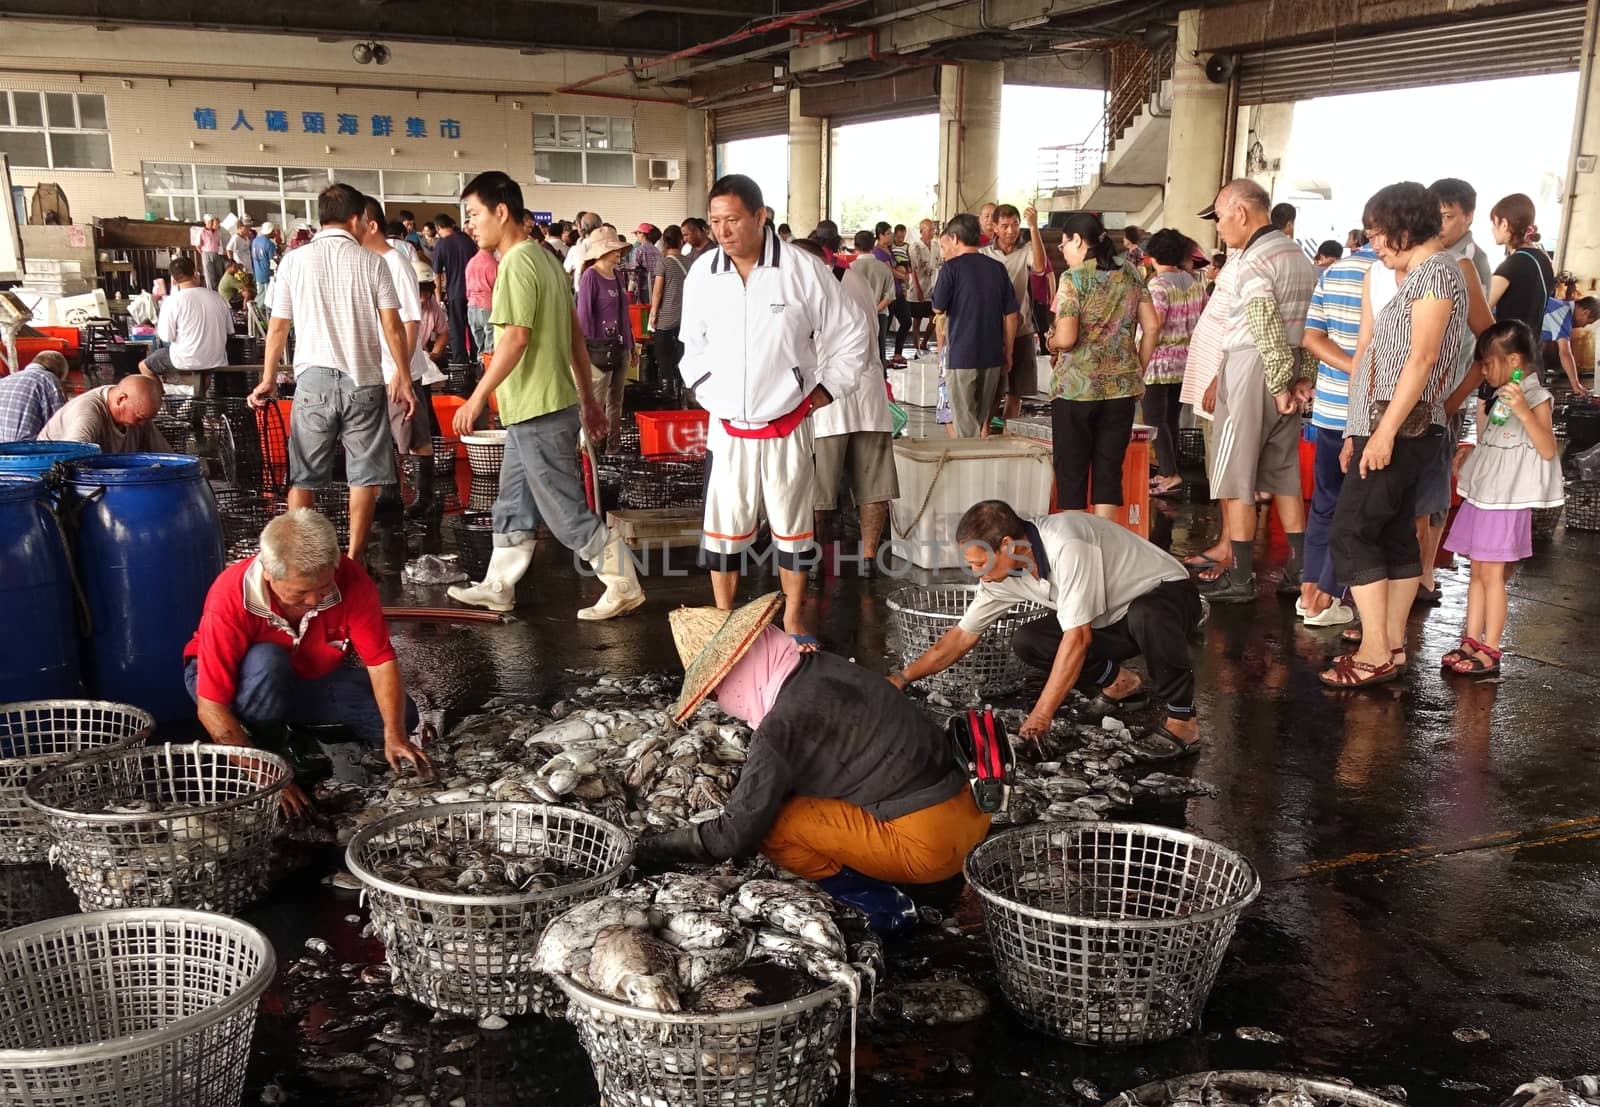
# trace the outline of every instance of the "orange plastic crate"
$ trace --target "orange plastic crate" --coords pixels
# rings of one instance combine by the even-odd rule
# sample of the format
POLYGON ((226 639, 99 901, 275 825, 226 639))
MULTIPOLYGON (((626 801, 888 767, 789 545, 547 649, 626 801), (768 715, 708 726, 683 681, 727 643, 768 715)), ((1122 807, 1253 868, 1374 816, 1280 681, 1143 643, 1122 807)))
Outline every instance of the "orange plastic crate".
POLYGON ((708 412, 702 409, 687 410, 647 411, 636 412, 635 417, 640 433, 640 451, 643 456, 680 455, 699 457, 704 455, 709 421, 708 412))

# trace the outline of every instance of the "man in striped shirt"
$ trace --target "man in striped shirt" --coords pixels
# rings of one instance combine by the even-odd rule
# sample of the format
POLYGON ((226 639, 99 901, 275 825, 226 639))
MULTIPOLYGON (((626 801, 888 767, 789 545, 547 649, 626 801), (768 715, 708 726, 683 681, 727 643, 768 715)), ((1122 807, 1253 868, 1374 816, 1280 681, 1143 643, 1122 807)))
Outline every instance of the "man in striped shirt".
POLYGON ((1359 333, 1364 280, 1377 255, 1370 245, 1363 244, 1358 250, 1324 270, 1311 300, 1301 345, 1319 359, 1311 414, 1315 440, 1314 492, 1306 530, 1300 601, 1296 609, 1308 626, 1336 626, 1352 621, 1353 609, 1335 598, 1338 593, 1328 549, 1329 529, 1345 476, 1339 463, 1347 411, 1349 381, 1359 333))

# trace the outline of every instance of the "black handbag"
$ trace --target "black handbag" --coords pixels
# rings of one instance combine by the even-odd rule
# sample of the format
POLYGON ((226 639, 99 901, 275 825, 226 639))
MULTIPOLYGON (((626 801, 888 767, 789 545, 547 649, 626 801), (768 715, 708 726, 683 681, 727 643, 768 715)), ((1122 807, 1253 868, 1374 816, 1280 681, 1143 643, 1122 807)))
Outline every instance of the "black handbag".
POLYGON ((1005 810, 1015 761, 1014 751, 1004 724, 987 706, 980 710, 971 710, 951 717, 947 724, 947 732, 952 742, 958 766, 967 774, 975 802, 980 811, 992 814, 1005 810))
POLYGON ((622 369, 625 364, 625 347, 622 337, 617 334, 611 334, 602 339, 585 339, 591 366, 597 371, 612 372, 622 369))

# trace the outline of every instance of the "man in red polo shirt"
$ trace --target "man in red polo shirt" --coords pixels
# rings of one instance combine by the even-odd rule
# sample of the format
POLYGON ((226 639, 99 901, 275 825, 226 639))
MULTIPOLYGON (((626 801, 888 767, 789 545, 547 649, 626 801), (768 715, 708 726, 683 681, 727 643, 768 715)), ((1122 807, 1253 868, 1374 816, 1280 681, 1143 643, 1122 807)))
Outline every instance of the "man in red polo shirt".
MULTIPOLYGON (((249 747, 253 736, 274 745, 284 724, 343 725, 370 747, 380 747, 396 771, 404 760, 423 773, 431 769, 430 760, 407 736, 417 727, 418 711, 405 692, 375 586, 361 566, 342 555, 333 524, 310 508, 297 508, 271 521, 261 534, 261 553, 226 567, 209 590, 198 630, 184 650, 186 686, 196 701, 200 721, 215 742, 249 747), (365 665, 365 671, 343 664, 351 652, 365 665)), ((311 806, 302 792, 291 784, 284 801, 293 812, 304 812, 311 806)))

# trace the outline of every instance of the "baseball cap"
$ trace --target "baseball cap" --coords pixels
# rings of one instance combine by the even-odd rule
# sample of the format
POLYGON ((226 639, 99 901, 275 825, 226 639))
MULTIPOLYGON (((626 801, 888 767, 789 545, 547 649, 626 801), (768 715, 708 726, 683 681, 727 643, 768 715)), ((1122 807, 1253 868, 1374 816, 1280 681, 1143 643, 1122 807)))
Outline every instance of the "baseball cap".
POLYGON ((648 233, 657 229, 653 224, 646 222, 641 222, 635 229, 635 233, 648 233))

